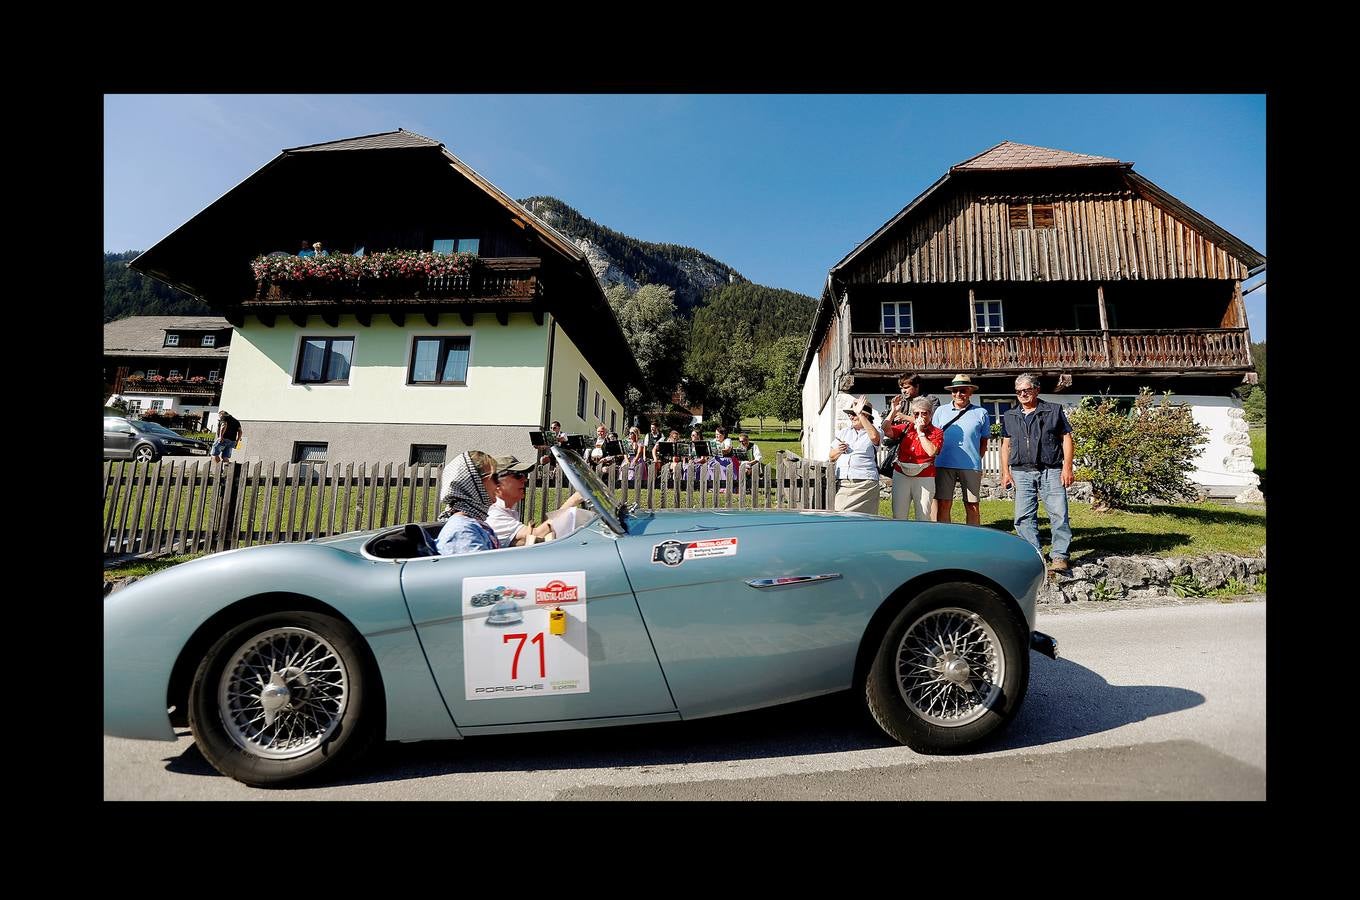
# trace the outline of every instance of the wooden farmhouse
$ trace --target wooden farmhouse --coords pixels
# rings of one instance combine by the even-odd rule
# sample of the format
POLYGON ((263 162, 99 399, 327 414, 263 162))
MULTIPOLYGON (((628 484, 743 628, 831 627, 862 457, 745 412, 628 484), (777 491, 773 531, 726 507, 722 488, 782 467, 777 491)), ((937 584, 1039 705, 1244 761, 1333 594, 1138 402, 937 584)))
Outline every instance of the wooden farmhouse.
POLYGON ((1004 142, 950 168, 948 172, 830 269, 801 367, 805 454, 825 460, 849 395, 868 394, 881 416, 902 372, 920 373, 928 392, 949 403, 944 385, 962 372, 981 386, 973 399, 990 409, 994 422, 1014 402, 1013 379, 1022 372, 1040 376, 1042 398, 1071 407, 1090 394, 1132 398, 1144 386, 1191 406, 1196 420, 1210 429, 1193 478, 1213 495, 1234 496, 1256 486, 1245 421, 1232 389, 1255 380, 1241 283, 1266 265, 1263 255, 1143 177, 1127 161, 1004 142))

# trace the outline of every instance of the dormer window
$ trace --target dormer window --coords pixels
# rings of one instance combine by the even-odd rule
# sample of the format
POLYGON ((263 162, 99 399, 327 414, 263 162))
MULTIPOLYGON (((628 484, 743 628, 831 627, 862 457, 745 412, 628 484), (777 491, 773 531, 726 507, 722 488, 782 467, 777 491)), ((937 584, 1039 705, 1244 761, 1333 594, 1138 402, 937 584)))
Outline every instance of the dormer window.
POLYGON ((180 339, 180 334, 172 334, 168 333, 165 338, 165 342, 164 346, 171 347, 175 347, 179 345, 180 339))
POLYGON ((1050 228, 1055 226, 1054 208, 1052 203, 1014 203, 1009 205, 1009 223, 1011 228, 1050 228))
POLYGON ((201 347, 215 347, 216 343, 216 335, 212 334, 204 334, 201 339, 201 347))
POLYGON ((462 238, 460 239, 438 239, 433 242, 433 252, 437 253, 450 254, 457 252, 462 252, 478 254, 480 241, 476 238, 462 238))

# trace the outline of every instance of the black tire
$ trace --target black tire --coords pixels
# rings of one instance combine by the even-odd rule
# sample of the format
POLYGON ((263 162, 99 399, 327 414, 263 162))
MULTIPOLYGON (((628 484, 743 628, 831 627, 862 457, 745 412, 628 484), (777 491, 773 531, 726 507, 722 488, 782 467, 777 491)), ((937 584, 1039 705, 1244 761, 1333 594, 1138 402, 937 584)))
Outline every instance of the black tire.
POLYGON ((957 752, 986 738, 1015 716, 1025 694, 1029 677, 1028 628, 1020 613, 991 590, 971 583, 955 582, 929 587, 905 606, 885 631, 865 681, 865 702, 872 717, 889 736, 919 752, 933 754, 957 752))
POLYGON ((360 758, 382 730, 382 703, 381 685, 358 634, 347 623, 323 614, 293 610, 261 616, 233 628, 208 649, 194 676, 188 706, 189 726, 204 757, 222 774, 252 786, 274 786, 332 774, 360 758), (239 680, 251 672, 279 672, 271 694, 262 683, 239 680), (232 685, 251 684, 246 691, 228 691, 232 685), (280 672, 279 666, 289 661, 304 662, 304 666, 289 665, 280 672), (265 705, 283 704, 266 714, 265 705), (272 724, 260 724, 272 714, 272 724), (234 677, 226 677, 229 666, 234 677))
POLYGON ((132 456, 135 461, 149 463, 155 461, 160 457, 153 444, 144 443, 136 446, 133 451, 132 456))

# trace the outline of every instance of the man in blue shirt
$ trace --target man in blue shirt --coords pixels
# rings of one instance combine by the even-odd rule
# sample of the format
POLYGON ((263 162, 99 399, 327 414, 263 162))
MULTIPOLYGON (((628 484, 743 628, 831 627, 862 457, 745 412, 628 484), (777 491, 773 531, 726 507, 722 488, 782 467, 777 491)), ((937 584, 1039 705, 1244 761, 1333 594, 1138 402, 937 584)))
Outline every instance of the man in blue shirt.
POLYGON ((958 374, 948 386, 953 402, 936 410, 933 420, 934 427, 942 429, 944 437, 943 444, 936 458, 936 484, 937 522, 950 522, 952 505, 956 486, 963 486, 966 524, 980 526, 980 497, 982 460, 990 435, 990 418, 985 408, 969 402, 977 387, 968 375, 958 374))
POLYGON ((1038 506, 1041 492, 1050 521, 1052 540, 1050 568, 1054 571, 1067 571, 1071 531, 1066 488, 1072 484, 1074 445, 1071 427, 1062 406, 1039 399, 1037 377, 1022 373, 1014 383, 1019 403, 1002 416, 1001 485, 1007 489, 1013 481, 1016 490, 1014 522, 1018 534, 1042 553, 1038 532, 1038 506))

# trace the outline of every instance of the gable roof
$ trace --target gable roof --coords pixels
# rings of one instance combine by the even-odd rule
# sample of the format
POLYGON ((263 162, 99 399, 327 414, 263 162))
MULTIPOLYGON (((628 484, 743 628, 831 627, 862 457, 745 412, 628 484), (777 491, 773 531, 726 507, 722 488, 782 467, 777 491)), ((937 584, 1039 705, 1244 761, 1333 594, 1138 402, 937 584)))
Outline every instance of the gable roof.
POLYGON ((230 348, 229 344, 215 347, 196 347, 190 346, 164 347, 165 332, 170 331, 230 331, 231 325, 225 318, 197 316, 134 316, 106 323, 104 327, 103 344, 105 355, 147 355, 187 357, 226 357, 230 348))
POLYGON ((968 177, 975 173, 1111 168, 1121 170, 1126 181, 1154 202, 1172 211, 1237 256, 1253 269, 1265 264, 1265 256, 1154 184, 1133 171, 1133 163, 1110 158, 1024 144, 1006 140, 950 167, 946 173, 831 267, 818 305, 800 369, 799 383, 805 378, 818 342, 829 321, 834 300, 833 278, 949 182, 953 178, 968 177))
POLYGON ((1017 143, 1007 140, 951 167, 949 171, 1009 171, 1030 169, 1063 168, 1078 166, 1099 166, 1112 165, 1128 167, 1132 165, 1115 159, 1017 143))

